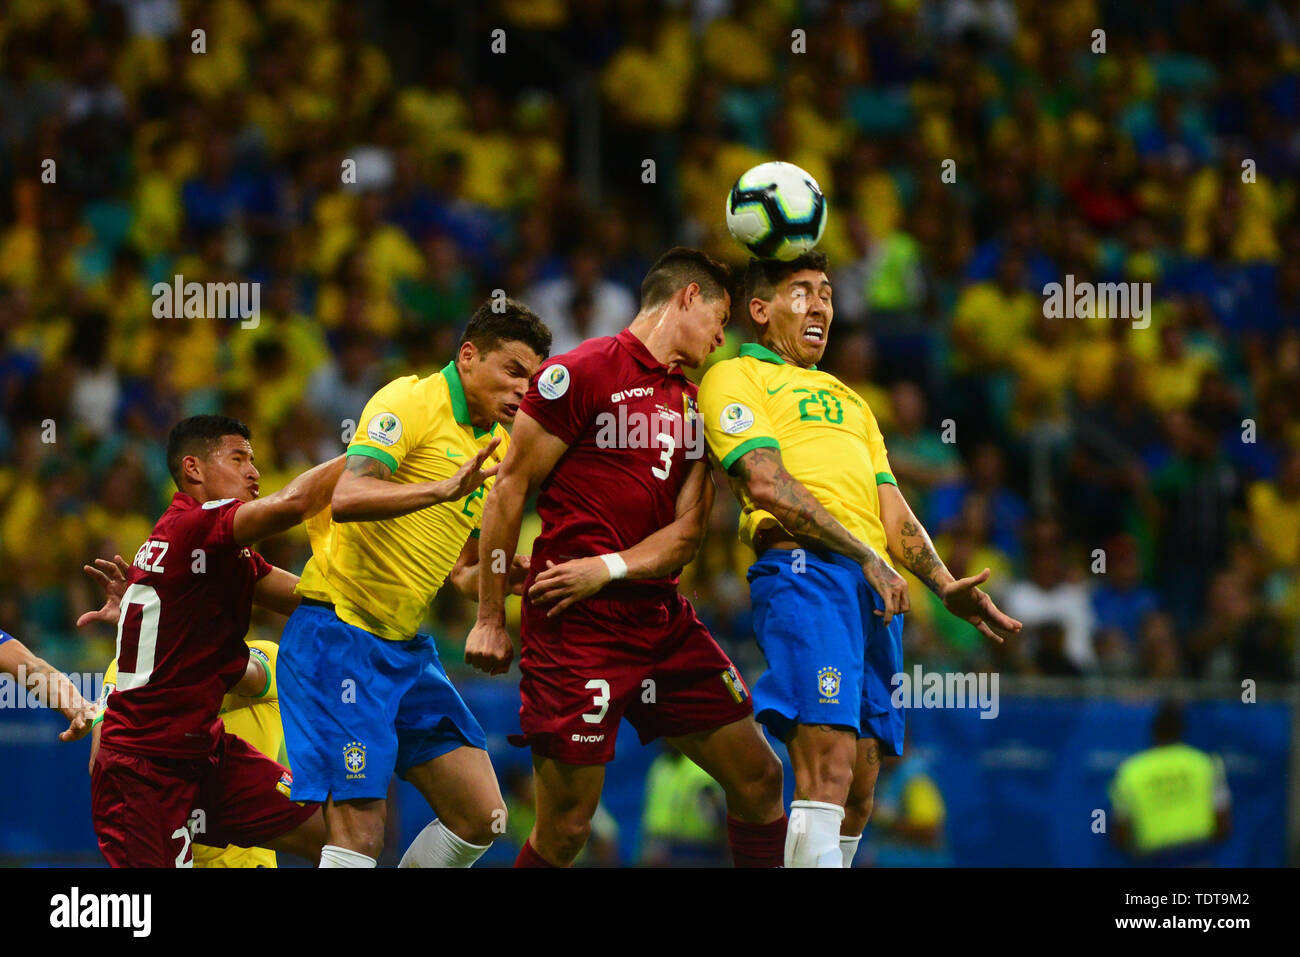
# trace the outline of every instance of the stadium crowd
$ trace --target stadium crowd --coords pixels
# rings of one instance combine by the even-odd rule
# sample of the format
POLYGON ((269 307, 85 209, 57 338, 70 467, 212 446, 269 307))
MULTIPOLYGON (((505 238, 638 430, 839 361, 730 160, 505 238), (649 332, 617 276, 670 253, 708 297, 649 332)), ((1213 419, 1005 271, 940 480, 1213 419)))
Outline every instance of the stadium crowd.
MULTIPOLYGON (((864 396, 882 424, 898 481, 957 576, 991 567, 994 598, 1027 626, 1023 640, 994 650, 914 581, 905 637, 909 665, 1053 675, 1292 679, 1300 621, 1300 425, 1300 3, 951 0, 695 0, 499 0, 478 5, 222 0, 11 0, 0 25, 0 625, 67 669, 103 669, 111 640, 77 635, 72 623, 94 598, 78 569, 93 556, 133 555, 172 493, 161 442, 180 416, 221 410, 250 424, 265 491, 343 448, 367 397, 392 376, 441 368, 473 308, 498 288, 531 304, 554 329, 557 351, 619 329, 635 312, 641 274, 668 244, 691 243, 739 267, 746 260, 723 225, 723 197, 739 173, 764 159, 783 158, 809 170, 827 192, 836 317, 827 364, 864 396), (153 283, 258 282, 258 323, 204 314, 155 319, 153 283), (1127 314, 1047 318, 1044 286, 1073 281, 1151 283, 1149 326, 1127 314)), ((747 676, 758 672, 735 503, 721 478, 709 537, 681 586, 747 676)), ((447 588, 429 622, 454 673, 472 611, 447 588)), ((306 536, 290 533, 261 549, 275 565, 302 568, 306 536)), ((748 337, 744 318, 733 322, 727 355, 748 337)), ((275 639, 279 622, 261 617, 254 631, 275 639)))

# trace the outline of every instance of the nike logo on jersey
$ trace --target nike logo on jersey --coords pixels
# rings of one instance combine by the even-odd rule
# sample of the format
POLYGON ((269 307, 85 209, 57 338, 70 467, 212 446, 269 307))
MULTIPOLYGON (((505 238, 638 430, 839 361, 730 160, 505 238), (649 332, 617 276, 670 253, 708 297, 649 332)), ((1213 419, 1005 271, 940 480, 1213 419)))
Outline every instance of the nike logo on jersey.
POLYGON ((785 388, 788 383, 784 383, 776 389, 768 389, 767 392, 768 396, 773 395, 785 388))
POLYGON ((463 454, 446 448, 445 452, 448 457, 462 457, 463 454))

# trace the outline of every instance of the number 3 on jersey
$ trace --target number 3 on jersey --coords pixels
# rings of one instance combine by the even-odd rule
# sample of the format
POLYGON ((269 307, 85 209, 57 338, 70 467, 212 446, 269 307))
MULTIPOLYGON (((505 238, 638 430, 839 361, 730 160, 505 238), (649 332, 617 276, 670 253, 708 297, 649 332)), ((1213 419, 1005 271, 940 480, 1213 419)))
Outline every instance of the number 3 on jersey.
POLYGON ((604 679, 592 679, 585 684, 585 688, 596 692, 593 696, 593 704, 598 710, 594 713, 585 713, 581 716, 585 722, 591 724, 599 724, 608 712, 610 701, 610 687, 608 681, 604 679))
POLYGON ((659 480, 666 480, 670 473, 672 462, 672 456, 676 448, 676 442, 672 435, 661 431, 657 436, 657 440, 666 447, 661 451, 662 467, 652 467, 652 472, 659 480))

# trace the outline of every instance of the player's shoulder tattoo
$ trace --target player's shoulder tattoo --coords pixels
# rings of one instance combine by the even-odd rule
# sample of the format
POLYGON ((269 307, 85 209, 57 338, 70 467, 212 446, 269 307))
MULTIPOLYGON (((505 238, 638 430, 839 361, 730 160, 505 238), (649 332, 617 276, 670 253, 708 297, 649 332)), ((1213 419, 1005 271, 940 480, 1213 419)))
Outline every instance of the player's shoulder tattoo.
POLYGON ((392 471, 386 464, 371 456, 364 455, 348 454, 345 464, 346 470, 358 476, 367 476, 385 480, 391 477, 392 471))
POLYGON ((731 468, 730 475, 745 482, 759 471, 771 467, 780 465, 781 461, 778 450, 767 446, 762 446, 748 451, 733 462, 731 468))

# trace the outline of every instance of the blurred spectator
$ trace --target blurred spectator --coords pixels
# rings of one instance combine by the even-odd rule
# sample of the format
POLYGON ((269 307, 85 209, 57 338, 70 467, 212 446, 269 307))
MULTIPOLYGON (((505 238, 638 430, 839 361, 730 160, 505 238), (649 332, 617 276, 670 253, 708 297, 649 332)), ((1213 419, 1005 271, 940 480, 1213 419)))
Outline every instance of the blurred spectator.
POLYGON ((1111 837, 1118 846, 1134 858, 1150 865, 1176 865, 1209 864, 1209 843, 1223 841, 1231 827, 1231 801, 1222 759, 1183 743, 1183 723, 1181 707, 1168 700, 1159 707, 1152 726, 1153 747, 1122 762, 1108 788, 1112 809, 1111 837))
POLYGON ((952 866, 946 836, 947 808, 924 755, 911 745, 910 740, 904 744, 904 757, 885 756, 875 789, 873 809, 864 838, 865 846, 856 863, 877 867, 937 867, 952 866))
POLYGON ((937 488, 930 499, 930 512, 923 517, 929 527, 942 529, 960 513, 965 499, 972 494, 979 493, 986 497, 992 526, 991 540, 1005 553, 1014 557, 1020 555, 1020 533, 1029 511, 1022 498, 1005 484, 1005 456, 1001 449, 991 443, 982 443, 974 450, 968 469, 969 478, 937 488))
POLYGON ((1194 668, 1198 677, 1235 682, 1248 678, 1258 681, 1290 680, 1292 671, 1285 630, 1279 620, 1263 607, 1244 576, 1239 571, 1219 571, 1211 580, 1203 624, 1191 635, 1190 648, 1194 668))
POLYGON ((653 762, 647 775, 642 830, 642 863, 651 866, 725 866, 728 859, 726 831, 726 800, 721 788, 708 774, 675 748, 665 744, 663 752, 653 762))
POLYGON ((1248 489, 1247 498, 1251 532, 1264 551, 1271 568, 1295 572, 1300 564, 1300 449, 1292 448, 1287 451, 1282 461, 1277 479, 1256 482, 1248 489))
POLYGON ((1130 646, 1136 644, 1141 623, 1147 615, 1159 608, 1159 601, 1154 591, 1142 584, 1138 543, 1133 535, 1120 535, 1111 540, 1105 550, 1106 572, 1091 596, 1096 627, 1116 631, 1130 646))
POLYGON ((1058 630, 1039 632, 1040 651, 1053 668, 1071 667, 1081 672, 1091 672, 1096 660, 1092 639, 1094 620, 1087 586, 1080 581, 1068 579, 1058 526, 1048 520, 1040 520, 1028 556, 1028 578, 1011 583, 1005 590, 1003 606, 1007 613, 1023 623, 1027 631, 1038 626, 1054 625, 1058 630))
POLYGON ((920 510, 918 514, 931 514, 926 507, 930 491, 936 487, 955 484, 962 478, 962 463, 951 443, 944 442, 928 425, 924 392, 912 381, 899 381, 891 389, 894 428, 886 433, 890 464, 907 500, 920 510))
POLYGON ((1202 606, 1209 576, 1226 555, 1230 515, 1240 493, 1235 475, 1207 428, 1183 411, 1166 415, 1165 428, 1173 454, 1152 474, 1145 507, 1159 527, 1158 583, 1166 605, 1183 627, 1196 620, 1202 606))
POLYGON ((588 338, 615 335, 627 326, 638 312, 637 300, 629 290, 603 277, 603 265, 600 254, 592 246, 580 246, 572 255, 570 261, 571 275, 543 282, 526 291, 522 298, 549 325, 553 338, 552 353, 556 354, 570 350, 588 338))
POLYGON ((335 345, 336 355, 314 372, 306 387, 306 400, 310 410, 331 427, 336 425, 342 430, 344 421, 357 419, 369 398, 384 384, 373 338, 353 329, 345 329, 340 332, 335 345))

